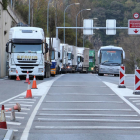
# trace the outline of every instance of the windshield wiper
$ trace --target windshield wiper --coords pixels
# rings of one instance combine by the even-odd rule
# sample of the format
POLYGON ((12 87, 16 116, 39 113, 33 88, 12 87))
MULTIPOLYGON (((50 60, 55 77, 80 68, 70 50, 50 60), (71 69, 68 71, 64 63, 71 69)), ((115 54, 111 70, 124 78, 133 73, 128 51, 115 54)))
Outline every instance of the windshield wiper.
POLYGON ((101 63, 102 64, 103 64, 107 62, 111 62, 113 61, 108 60, 101 63))

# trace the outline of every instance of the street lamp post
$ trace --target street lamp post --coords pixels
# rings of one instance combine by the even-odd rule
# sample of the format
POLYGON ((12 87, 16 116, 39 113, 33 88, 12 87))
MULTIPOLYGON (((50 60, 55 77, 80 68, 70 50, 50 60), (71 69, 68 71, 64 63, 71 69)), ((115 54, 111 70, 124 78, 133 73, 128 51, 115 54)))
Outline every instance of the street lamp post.
POLYGON ((90 9, 81 9, 83 10, 79 11, 76 17, 76 48, 77 46, 77 18, 80 12, 84 11, 85 10, 92 10, 90 9))
POLYGON ((49 0, 48 4, 47 13, 47 33, 48 35, 48 31, 49 19, 49 5, 51 1, 52 0, 49 0))
MULTIPOLYGON (((74 3, 69 5, 65 8, 64 13, 64 28, 65 26, 65 12, 68 7, 72 5, 79 5, 81 3, 74 3)), ((64 29, 64 45, 65 43, 65 27, 64 29)))
POLYGON ((29 15, 28 24, 30 27, 30 0, 29 1, 29 15))

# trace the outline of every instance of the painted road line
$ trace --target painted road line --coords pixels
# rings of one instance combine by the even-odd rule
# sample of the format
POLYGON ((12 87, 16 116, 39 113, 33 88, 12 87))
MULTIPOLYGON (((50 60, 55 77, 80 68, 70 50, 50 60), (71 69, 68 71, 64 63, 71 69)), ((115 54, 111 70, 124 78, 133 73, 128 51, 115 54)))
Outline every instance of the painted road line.
MULTIPOLYGON (((16 115, 16 118, 20 119, 24 119, 24 117, 17 117, 16 115)), ((7 116, 5 117, 10 118, 12 116, 7 116)))
POLYGON ((46 103, 115 103, 122 104, 124 102, 120 101, 46 101, 46 103))
MULTIPOLYGON (((19 104, 20 103, 33 103, 35 102, 30 102, 18 101, 19 104)), ((8 102, 11 103, 17 103, 17 102, 8 102)))
POLYGON ((140 99, 140 98, 128 98, 131 100, 136 100, 140 99))
POLYGON ((136 103, 139 102, 140 102, 140 100, 134 100, 136 101, 131 101, 136 103))
MULTIPOLYGON (((17 104, 5 104, 3 105, 6 106, 12 106, 13 105, 13 106, 17 104)), ((29 107, 27 106, 32 107, 32 105, 29 105, 25 104, 27 105, 23 104, 19 104, 22 106, 26 106, 29 107)))
POLYGON ((21 123, 15 122, 8 122, 6 121, 7 124, 14 125, 21 125, 21 123))
MULTIPOLYGON (((17 98, 24 99, 25 99, 25 97, 19 97, 17 98)), ((33 98, 37 98, 39 97, 35 97, 33 98)))
POLYGON ((102 129, 109 130, 136 130, 140 129, 140 127, 127 127, 129 126, 125 127, 111 126, 35 126, 35 129, 41 129, 39 130, 44 129, 52 129, 53 130, 58 129, 62 130, 60 129, 67 130, 85 130, 83 129, 88 130, 93 130, 93 129, 97 130, 98 128, 98 130, 102 129))
MULTIPOLYGON (((29 113, 23 112, 14 112, 17 114, 27 114, 29 113)), ((11 115, 11 111, 9 112, 4 112, 6 113, 10 113, 11 115)))
MULTIPOLYGON (((73 93, 64 93, 66 94, 62 93, 59 93, 55 94, 56 95, 67 95, 65 96, 69 95, 73 95, 84 96, 115 96, 115 94, 87 94, 73 93)), ((50 95, 50 96, 54 96, 55 95, 50 95)))
POLYGON ((129 96, 127 95, 132 96, 132 94, 134 98, 133 90, 128 89, 126 88, 124 89, 118 88, 118 85, 107 82, 103 82, 114 92, 125 102, 139 114, 140 114, 140 110, 134 105, 125 98, 126 95, 129 96))
POLYGON ((51 108, 42 108, 42 110, 49 111, 132 111, 130 112, 134 111, 130 109, 62 109, 64 108, 60 109, 55 108, 57 109, 51 108))
POLYGON ((86 117, 90 116, 88 117, 92 116, 103 117, 135 117, 139 115, 126 115, 120 114, 122 115, 114 114, 52 114, 42 113, 38 113, 40 114, 36 116, 88 116, 86 117))
POLYGON ((66 87, 87 87, 100 88, 101 87, 102 88, 106 88, 108 86, 100 86, 96 87, 98 86, 88 85, 90 86, 84 85, 55 85, 51 87, 63 87, 61 86, 66 87))
POLYGON ((13 130, 14 132, 18 132, 18 130, 13 130))
POLYGON ((37 101, 34 99, 15 99, 13 100, 24 101, 37 101))
POLYGON ((112 119, 58 119, 54 118, 56 119, 50 118, 39 118, 36 120, 43 121, 49 121, 49 122, 51 121, 56 122, 56 121, 60 122, 58 121, 63 122, 80 122, 78 121, 82 122, 80 121, 85 122, 115 122, 119 123, 117 122, 128 123, 140 123, 140 120, 126 120, 112 119))
POLYGON ((42 96, 37 104, 34 109, 29 119, 28 120, 27 125, 26 125, 24 130, 21 136, 20 140, 27 140, 28 138, 29 132, 32 125, 34 119, 36 115, 38 110, 39 110, 40 107, 48 92, 54 82, 55 81, 62 76, 64 75, 61 75, 49 81, 46 81, 42 83, 40 87, 41 87, 42 90, 40 91, 42 94, 42 96))

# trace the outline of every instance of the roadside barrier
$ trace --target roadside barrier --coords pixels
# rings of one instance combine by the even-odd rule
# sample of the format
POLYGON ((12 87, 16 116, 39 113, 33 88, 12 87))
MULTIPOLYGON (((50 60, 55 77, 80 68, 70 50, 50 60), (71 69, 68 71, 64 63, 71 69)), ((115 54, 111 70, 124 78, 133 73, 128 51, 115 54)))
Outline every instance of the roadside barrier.
POLYGON ((26 81, 23 83, 27 83, 30 82, 29 79, 29 74, 27 70, 26 81))
MULTIPOLYGON (((21 111, 21 107, 19 103, 16 103, 15 107, 14 105, 14 110, 18 110, 19 113, 21 111)), ((12 111, 12 108, 8 108, 10 109, 6 110, 6 112, 11 111, 12 111)))
POLYGON ((126 88, 125 83, 125 66, 120 66, 120 70, 119 75, 120 79, 119 77, 119 83, 118 88, 126 88))
POLYGON ((34 77, 32 87, 32 89, 37 89, 36 79, 35 75, 34 77))
POLYGON ((33 98, 32 95, 31 87, 30 86, 30 82, 28 82, 27 92, 26 93, 26 97, 23 98, 33 98))
POLYGON ((15 121, 16 120, 15 117, 15 112, 14 107, 12 107, 10 119, 10 121, 15 121))
POLYGON ((16 69, 16 81, 20 81, 19 74, 18 76, 18 71, 16 69))
POLYGON ((0 128, 5 129, 7 129, 7 125, 5 115, 4 106, 3 104, 1 110, 0 123, 0 128))
POLYGON ((140 95, 140 69, 135 69, 135 82, 133 95, 134 94, 140 95))

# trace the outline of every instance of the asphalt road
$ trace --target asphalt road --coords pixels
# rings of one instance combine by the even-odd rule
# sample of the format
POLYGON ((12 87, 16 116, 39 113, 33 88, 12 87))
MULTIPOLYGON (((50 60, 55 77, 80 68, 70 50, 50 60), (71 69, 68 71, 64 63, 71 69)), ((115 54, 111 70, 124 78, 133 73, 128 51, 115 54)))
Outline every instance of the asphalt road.
POLYGON ((16 122, 12 122, 9 120, 10 112, 6 113, 6 117, 7 123, 8 128, 14 130, 14 140, 27 140, 71 140, 113 140, 140 140, 140 133, 139 135, 140 128, 140 95, 133 95, 134 85, 134 75, 126 75, 125 89, 120 89, 117 87, 119 83, 119 77, 109 76, 107 75, 103 76, 99 76, 95 74, 80 74, 71 74, 59 75, 55 77, 51 77, 50 79, 38 80, 37 79, 38 89, 32 89, 33 99, 24 99, 26 94, 27 86, 24 82, 24 80, 19 82, 12 80, 0 80, 0 87, 3 90, 0 90, 0 104, 4 104, 6 108, 13 106, 17 102, 21 104, 22 108, 21 112, 16 112, 16 122))

